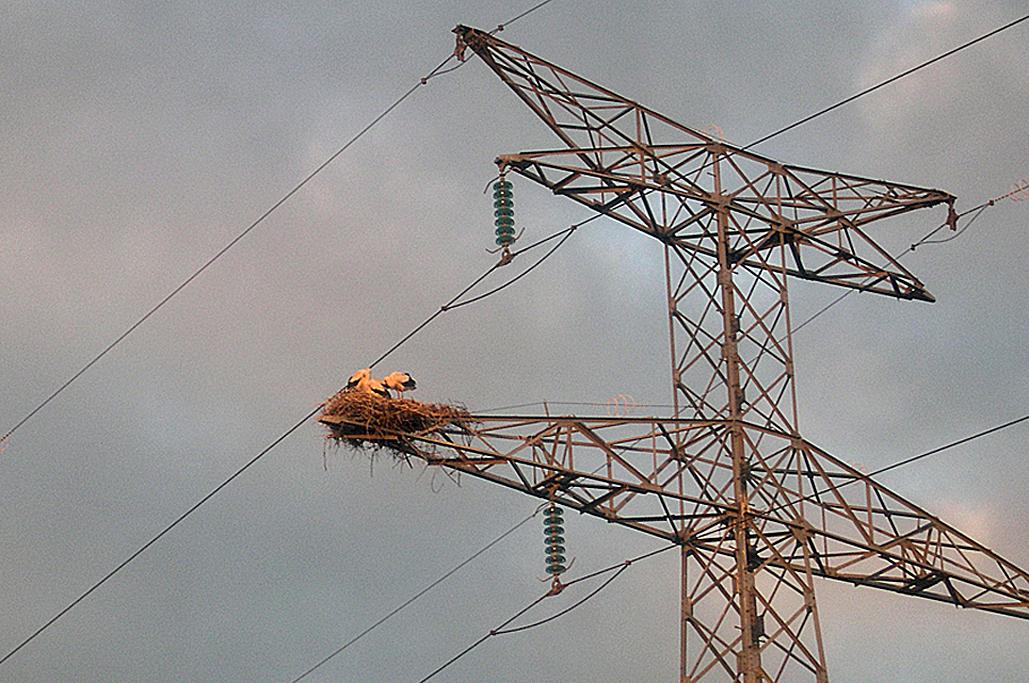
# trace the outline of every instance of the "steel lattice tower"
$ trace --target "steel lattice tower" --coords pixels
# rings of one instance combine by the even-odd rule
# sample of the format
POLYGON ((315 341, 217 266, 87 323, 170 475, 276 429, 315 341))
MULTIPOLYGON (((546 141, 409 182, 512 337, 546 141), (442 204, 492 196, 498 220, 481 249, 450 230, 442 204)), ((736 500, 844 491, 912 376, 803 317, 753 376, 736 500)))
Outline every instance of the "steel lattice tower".
POLYGON ((403 434, 412 454, 431 464, 458 470, 681 545, 681 681, 828 681, 813 578, 822 577, 1029 619, 1029 573, 802 438, 797 426, 788 291, 790 278, 801 278, 901 299, 934 300, 923 285, 866 234, 870 223, 916 209, 945 204, 952 219, 954 196, 936 190, 783 164, 698 132, 480 30, 458 26, 458 47, 472 49, 561 140, 564 148, 499 156, 499 165, 661 241, 664 246, 674 411, 671 417, 475 416, 476 423, 439 435, 403 434))

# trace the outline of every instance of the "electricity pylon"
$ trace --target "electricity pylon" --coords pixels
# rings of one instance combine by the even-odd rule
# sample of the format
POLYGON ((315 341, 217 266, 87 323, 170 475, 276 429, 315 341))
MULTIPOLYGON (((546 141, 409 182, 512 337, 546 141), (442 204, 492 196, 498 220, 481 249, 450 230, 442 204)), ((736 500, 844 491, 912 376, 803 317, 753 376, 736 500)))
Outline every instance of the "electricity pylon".
POLYGON ((475 416, 475 422, 443 433, 401 435, 413 455, 431 464, 467 473, 680 545, 682 562, 680 681, 828 681, 813 578, 822 577, 1029 619, 1029 573, 802 438, 797 426, 787 283, 794 277, 905 299, 934 301, 924 285, 866 234, 870 223, 920 208, 945 205, 953 221, 953 196, 938 190, 787 165, 711 138, 478 29, 458 26, 458 55, 470 47, 562 141, 561 149, 502 155, 497 161, 502 170, 514 172, 657 239, 664 245, 674 411, 671 417, 475 416))

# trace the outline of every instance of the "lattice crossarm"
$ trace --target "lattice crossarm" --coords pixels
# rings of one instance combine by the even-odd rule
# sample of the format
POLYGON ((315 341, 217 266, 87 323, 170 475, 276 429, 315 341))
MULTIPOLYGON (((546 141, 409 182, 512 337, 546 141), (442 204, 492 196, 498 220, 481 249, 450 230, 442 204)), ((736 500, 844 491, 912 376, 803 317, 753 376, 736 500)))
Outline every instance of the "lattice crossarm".
POLYGON ((664 241, 677 238, 682 248, 713 256, 715 251, 701 239, 709 236, 706 220, 712 212, 727 211, 730 216, 731 261, 757 268, 776 268, 798 277, 903 299, 934 300, 922 283, 864 234, 863 227, 875 221, 946 202, 951 208, 947 219, 954 225, 953 195, 934 189, 784 164, 715 139, 484 32, 459 25, 455 32, 569 148, 558 151, 529 152, 505 157, 519 173, 590 208, 664 241), (720 171, 721 189, 717 198, 708 184, 713 165, 720 171), (783 245, 789 248, 781 263, 761 252, 779 250, 783 245))
POLYGON ((571 148, 643 143, 680 142, 684 140, 710 142, 713 137, 678 123, 623 96, 485 32, 465 26, 458 26, 454 31, 482 60, 528 107, 571 148))
MULTIPOLYGON (((924 544, 917 538, 908 546, 900 542, 895 546, 869 546, 846 536, 819 531, 798 521, 788 525, 796 534, 805 533, 808 538, 808 548, 814 561, 813 573, 826 578, 944 602, 960 607, 978 609, 1029 619, 1029 588, 1025 574, 1003 559, 977 557, 969 559, 977 564, 963 567, 956 563, 927 560, 919 546, 924 544)), ((773 566, 791 567, 800 572, 805 566, 772 558, 767 563, 773 566)), ((964 546, 964 553, 979 553, 979 548, 964 546)))
MULTIPOLYGON (((664 425, 652 418, 585 418, 563 417, 515 418, 490 416, 457 428, 430 434, 396 434, 401 450, 410 457, 496 483, 545 500, 553 494, 561 505, 674 542, 683 542, 686 528, 692 533, 719 525, 732 507, 707 491, 703 496, 694 488, 684 489, 676 483, 691 466, 675 444, 701 440, 717 438, 720 425, 709 421, 673 420, 664 425)), ((322 420, 331 428, 334 420, 322 420)))
MULTIPOLYGON (((771 466, 766 460, 753 464, 753 475, 758 483, 753 492, 751 510, 755 517, 789 532, 808 547, 814 561, 813 572, 834 579, 942 601, 961 606, 1029 618, 1029 573, 898 494, 808 443, 794 437, 792 453, 771 466)), ((752 429, 773 439, 772 431, 752 429)), ((788 434, 777 437, 788 441, 788 434)))

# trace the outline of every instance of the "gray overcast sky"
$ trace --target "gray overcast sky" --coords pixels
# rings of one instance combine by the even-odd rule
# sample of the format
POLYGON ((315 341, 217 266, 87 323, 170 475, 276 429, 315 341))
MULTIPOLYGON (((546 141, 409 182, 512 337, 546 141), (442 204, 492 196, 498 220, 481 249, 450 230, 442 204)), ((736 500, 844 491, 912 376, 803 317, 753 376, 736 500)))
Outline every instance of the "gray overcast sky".
MULTIPOLYGON (((491 208, 481 193, 497 154, 554 145, 551 135, 483 65, 476 61, 422 89, 16 435, 0 459, 0 650, 6 652, 232 472, 490 264, 491 208)), ((0 430, 10 426, 448 53, 457 22, 490 29, 531 2, 84 3, 14 1, 0 7, 0 307, 0 430)), ((308 424, 0 669, 0 681, 287 681, 532 510, 532 500, 469 479, 434 494, 428 476, 340 451, 323 460, 321 429, 308 424)), ((504 38, 698 128, 716 126, 735 143, 755 138, 1025 13, 1021 2, 593 2, 558 0, 506 30, 504 38)), ((1025 202, 1004 201, 951 244, 921 248, 904 261, 939 299, 932 305, 853 295, 796 336, 801 430, 810 441, 868 470, 1024 414, 1029 401, 1025 202)), ((645 403, 670 399, 660 252, 650 241, 599 220, 524 281, 488 301, 444 316, 385 363, 414 373, 423 400, 453 400, 477 409, 540 399, 600 401, 623 392, 645 403)), ((783 161, 938 187, 959 196, 959 210, 1005 192, 1029 174, 1029 29, 1021 26, 760 147, 783 161)), ((837 681, 1022 681, 1029 666, 1029 627, 1021 621, 821 581, 817 584, 831 677, 837 681)), ((545 628, 489 641, 440 677, 446 681, 673 680, 678 659, 676 558, 663 556, 634 568, 587 605, 545 628)), ((418 679, 539 593, 543 567, 539 525, 534 522, 322 669, 311 681, 409 681, 418 679)), ((885 476, 882 481, 1023 567, 1029 565, 1025 425, 885 476)), ((651 539, 572 516, 567 543, 580 568, 598 567, 656 547, 651 539)), ((518 184, 519 220, 535 238, 583 217, 583 211, 524 182, 518 184)), ((941 220, 937 210, 878 226, 877 238, 901 249, 941 220)), ((792 291, 794 320, 801 320, 838 294, 827 287, 799 286, 792 291)))

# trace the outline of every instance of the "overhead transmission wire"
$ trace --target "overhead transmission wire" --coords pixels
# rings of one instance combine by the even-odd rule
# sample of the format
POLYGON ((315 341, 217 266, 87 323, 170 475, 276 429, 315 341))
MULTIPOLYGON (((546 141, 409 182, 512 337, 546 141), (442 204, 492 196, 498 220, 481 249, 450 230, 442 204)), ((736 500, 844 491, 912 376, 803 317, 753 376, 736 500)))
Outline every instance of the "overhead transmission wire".
POLYGON ((973 39, 941 54, 906 70, 814 113, 769 134, 747 145, 744 150, 751 148, 845 105, 935 63, 1015 26, 1029 19, 1029 13, 1021 17, 973 39))
MULTIPOLYGON (((960 213, 956 214, 953 225, 957 226, 957 221, 969 214, 974 214, 962 228, 956 230, 954 234, 942 239, 930 239, 941 230, 951 224, 950 221, 943 222, 917 241, 911 244, 906 250, 891 256, 894 260, 898 260, 925 244, 941 244, 949 242, 961 236, 982 214, 985 210, 1010 197, 1029 188, 1029 183, 1017 187, 1009 192, 981 203, 978 205, 960 213)), ((853 293, 863 291, 859 289, 848 289, 796 326, 792 328, 791 333, 795 333, 841 302, 853 293)))
POLYGON ((289 683, 297 683, 312 673, 410 605, 441 583, 486 552, 502 540, 513 533, 535 517, 547 504, 542 504, 532 513, 482 547, 467 558, 436 579, 355 636, 294 679, 289 683))
MULTIPOLYGON (((444 71, 444 67, 456 57, 452 54, 406 92, 262 215, 123 333, 0 438, 0 445, 17 430, 176 295, 314 177, 432 77, 455 71, 464 63, 444 71)), ((1 665, 121 570, 148 548, 201 506, 304 424, 321 409, 320 404, 272 442, 243 466, 90 588, 0 659, 1 665)), ((744 149, 752 147, 796 127, 966 48, 1028 19, 1027 15, 850 97, 749 144, 744 149)), ((458 295, 377 359, 370 367, 380 362, 457 301, 458 295)), ((552 1, 545 0, 528 10, 497 26, 491 33, 497 32, 552 1)), ((483 279, 500 265, 496 264, 464 291, 462 295, 483 279)), ((552 250, 545 255, 544 260, 552 254, 552 250)))
MULTIPOLYGON (((245 464, 118 565, 14 648, 0 659, 1 665, 120 571, 229 484, 233 481, 309 420, 322 409, 323 404, 315 407, 245 464)), ((465 304, 458 301, 489 275, 501 266, 499 262, 494 264, 425 320, 413 329, 368 366, 374 367, 439 316, 448 311, 465 304)), ((547 242, 551 238, 547 237, 510 253, 513 258, 547 242)), ((564 234, 562 242, 579 226, 597 218, 597 215, 554 234, 564 234)), ((552 248, 529 267, 535 268, 552 255, 556 249, 552 248)), ((493 294, 504 287, 492 289, 493 294)), ((480 301, 483 296, 477 296, 475 300, 480 301)))
MULTIPOLYGON (((7 431, 0 439, 0 444, 4 443, 11 435, 53 400, 183 290, 307 184, 407 99, 420 87, 427 84, 429 80, 444 73, 442 69, 456 57, 452 54, 420 79, 325 160, 223 247, 212 256, 116 338, 7 431)), ((455 69, 448 69, 446 74, 455 69)))
MULTIPOLYGON (((889 78, 760 138, 741 148, 747 150, 791 130, 918 71, 1029 19, 1029 14, 1015 20, 889 78)), ((905 460, 876 472, 872 476, 926 457, 1015 424, 1023 420, 1017 420, 905 460)), ((600 405, 577 402, 558 402, 536 401, 480 410, 476 412, 489 412, 521 408, 544 404, 561 405, 600 405)), ((472 650, 495 633, 491 632, 457 655, 420 682, 423 683, 472 650)), ((794 329, 796 331, 855 290, 850 290, 841 297, 794 329)), ((983 208, 1026 188, 1021 187, 1009 193, 970 210, 966 213, 983 208)), ((544 598, 539 598, 502 625, 501 629, 544 598)), ((920 244, 926 244, 933 231, 913 246, 912 251, 920 244)), ((962 231, 966 230, 979 215, 978 212, 962 231)), ((547 0, 533 8, 533 10, 546 4, 551 0, 547 0)), ((662 404, 653 404, 652 407, 667 407, 662 404)), ((947 225, 943 223, 936 231, 947 225)), ((503 25, 498 25, 498 30, 502 30, 503 25)), ((319 666, 329 659, 321 661, 319 666)))
MULTIPOLYGON (((110 345, 0 439, 0 445, 16 430, 160 308, 269 215, 407 98, 418 88, 442 72, 443 67, 455 58, 453 54, 444 60, 380 114, 254 222, 140 319, 110 345)), ((310 411, 240 468, 119 564, 0 659, 0 666, 42 633, 203 505, 309 420, 323 408, 320 404, 310 411)), ((454 306, 460 299, 500 266, 498 261, 469 285, 375 360, 369 368, 382 361, 436 318, 454 306)), ((545 243, 559 234, 565 234, 558 246, 580 226, 599 217, 595 216, 510 253, 512 258, 545 243)), ((493 32, 499 31, 552 1, 546 0, 498 26, 493 32)), ((553 248, 529 268, 534 269, 553 254, 557 249, 553 248)))
MULTIPOLYGON (((452 575, 459 569, 486 552, 502 539, 530 520, 547 507, 550 503, 543 503, 532 514, 490 542, 454 568, 436 580, 360 633, 331 653, 290 683, 296 683, 341 653, 365 635, 378 626, 407 607, 420 597, 452 575)), ((640 437, 614 450, 623 450, 637 443, 645 437, 640 437)), ((590 472, 591 475, 595 474, 606 467, 605 462, 600 465, 590 472)))
POLYGON ((835 486, 817 490, 800 498, 779 505, 764 511, 754 511, 759 515, 767 515, 777 511, 820 496, 825 493, 840 489, 846 486, 869 479, 884 473, 930 457, 959 446, 995 433, 1029 420, 1029 414, 1023 416, 948 443, 877 469, 861 478, 852 479, 835 486))
POLYGON ((560 591, 549 590, 526 605, 509 618, 488 632, 419 681, 419 683, 425 683, 469 653, 487 640, 492 637, 520 632, 534 628, 555 620, 580 606, 603 590, 629 568, 639 562, 677 547, 677 544, 671 544, 650 552, 628 559, 561 584, 560 591), (547 598, 560 593, 569 587, 587 580, 611 572, 615 572, 595 589, 575 603, 551 616, 523 626, 508 628, 508 626, 547 598))
MULTIPOLYGON (((604 589, 626 569, 635 562, 678 546, 673 544, 643 555, 583 576, 562 585, 566 587, 585 580, 617 569, 618 571, 595 590, 571 606, 547 618, 520 627, 506 628, 513 622, 551 595, 552 591, 546 593, 531 602, 498 626, 491 630, 418 682, 425 683, 493 636, 510 634, 531 629, 554 620, 573 610, 604 589)), ((899 461, 879 469, 866 476, 872 477, 901 467, 1013 426, 1029 419, 1029 414, 1021 417, 899 461)), ((766 515, 833 490, 832 488, 827 488, 766 511, 754 511, 759 515, 766 515)), ((838 489, 861 480, 855 479, 834 487, 838 489)))

